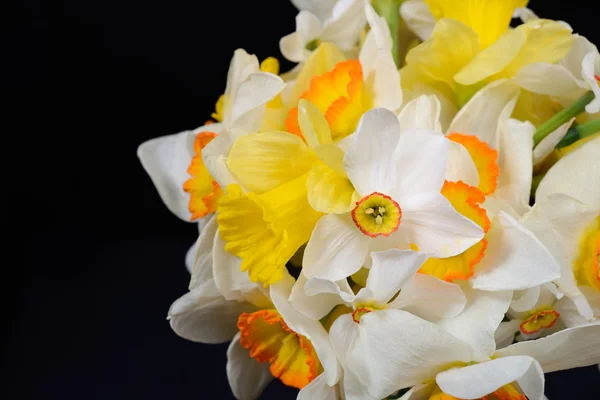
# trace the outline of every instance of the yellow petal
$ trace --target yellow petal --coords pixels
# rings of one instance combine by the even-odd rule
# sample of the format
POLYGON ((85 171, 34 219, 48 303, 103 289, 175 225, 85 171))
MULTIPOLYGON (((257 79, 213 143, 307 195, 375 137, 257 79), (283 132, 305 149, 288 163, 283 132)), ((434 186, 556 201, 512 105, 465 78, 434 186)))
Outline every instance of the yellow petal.
POLYGON ((312 165, 314 158, 305 143, 297 136, 284 132, 265 132, 240 137, 233 145, 227 160, 227 165, 232 174, 249 190, 258 194, 263 193, 292 180, 308 172, 312 165))
POLYGON ((343 161, 345 154, 341 148, 333 144, 322 144, 315 148, 314 151, 321 161, 325 163, 328 167, 332 169, 341 175, 346 176, 345 169, 344 171, 343 161))
POLYGON ((480 38, 481 47, 486 48, 498 39, 508 28, 510 23, 515 9, 519 7, 524 7, 528 2, 528 0, 424 0, 429 6, 432 13, 437 19, 443 18, 451 18, 459 21, 472 28, 480 38))
POLYGON ((290 103, 293 104, 297 102, 302 94, 309 89, 312 78, 323 74, 333 69, 337 63, 345 60, 345 57, 335 44, 329 42, 325 42, 320 44, 318 48, 312 53, 305 63, 296 80, 296 83, 290 98, 290 103))
POLYGON ((328 123, 321 111, 312 103, 305 99, 301 99, 298 104, 298 123, 303 136, 310 147, 314 148, 321 144, 327 144, 332 142, 330 130, 328 123))
POLYGON ((564 57, 569 51, 572 41, 571 29, 555 21, 547 20, 533 20, 521 25, 499 38, 496 42, 480 53, 467 65, 453 77, 456 83, 466 86, 475 84, 485 79, 492 80, 513 77, 520 68, 530 63, 541 62, 552 64, 564 57))
MULTIPOLYGON (((444 18, 438 22, 431 37, 420 45, 412 49, 407 55, 407 66, 415 73, 419 72, 434 81, 446 82, 453 90, 455 86, 454 75, 472 60, 479 51, 479 40, 476 33, 470 28, 456 20, 444 18)), ((402 74, 402 79, 408 74, 402 74)))
POLYGON ((308 200, 311 206, 316 210, 325 213, 334 213, 336 214, 348 212, 352 209, 360 198, 349 179, 344 175, 340 174, 327 166, 324 162, 317 161, 313 166, 308 176, 307 182, 308 196, 308 200))
POLYGON ((267 286, 282 279, 286 264, 298 249, 307 242, 317 221, 322 215, 311 208, 307 200, 306 174, 268 192, 258 195, 254 193, 243 194, 240 186, 234 184, 227 187, 227 194, 220 199, 217 220, 221 237, 226 242, 225 250, 241 258, 241 271, 248 271, 251 282, 259 281, 267 286))

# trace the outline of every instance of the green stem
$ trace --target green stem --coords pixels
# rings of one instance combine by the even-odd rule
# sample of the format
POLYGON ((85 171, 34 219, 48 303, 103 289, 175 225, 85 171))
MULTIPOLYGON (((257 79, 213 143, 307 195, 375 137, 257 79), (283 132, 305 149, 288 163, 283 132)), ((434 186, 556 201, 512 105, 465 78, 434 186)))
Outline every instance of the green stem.
POLYGON ((379 15, 385 18, 389 27, 393 43, 392 49, 392 53, 395 63, 398 68, 400 67, 400 63, 398 39, 398 35, 400 27, 400 16, 399 12, 400 6, 404 0, 374 0, 373 5, 379 15))
POLYGON ((594 93, 590 91, 570 105, 570 106, 562 110, 538 127, 534 135, 534 146, 536 146, 547 136, 572 118, 575 117, 584 111, 585 107, 595 98, 594 93))
POLYGON ((534 198, 538 187, 541 181, 544 177, 546 173, 541 173, 543 174, 534 175, 532 181, 531 192, 531 198, 534 198))
POLYGON ((600 132, 600 119, 596 119, 577 126, 577 131, 579 132, 580 138, 583 138, 588 137, 596 133, 600 132))
POLYGON ((565 147, 570 145, 581 139, 588 137, 596 133, 600 132, 600 119, 592 120, 580 125, 571 127, 563 138, 556 146, 557 149, 565 147))

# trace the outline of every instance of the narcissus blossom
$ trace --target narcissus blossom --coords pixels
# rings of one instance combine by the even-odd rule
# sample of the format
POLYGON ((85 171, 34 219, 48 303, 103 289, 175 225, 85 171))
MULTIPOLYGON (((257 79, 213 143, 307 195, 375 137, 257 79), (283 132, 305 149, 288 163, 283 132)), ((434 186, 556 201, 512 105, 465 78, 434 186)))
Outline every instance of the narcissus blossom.
POLYGON ((600 56, 596 46, 564 22, 541 18, 528 8, 528 0, 291 0, 299 11, 294 31, 278 41, 283 57, 297 65, 283 72, 276 56, 260 60, 240 48, 233 53, 223 94, 215 93, 215 110, 206 110, 201 128, 149 140, 138 147, 138 157, 168 209, 182 220, 197 222, 199 236, 185 257, 191 274, 188 291, 171 305, 167 318, 173 331, 184 339, 207 344, 228 342, 226 374, 233 394, 239 400, 255 400, 273 379, 298 390, 298 400, 466 399, 543 400, 545 373, 600 363, 600 267, 600 56))

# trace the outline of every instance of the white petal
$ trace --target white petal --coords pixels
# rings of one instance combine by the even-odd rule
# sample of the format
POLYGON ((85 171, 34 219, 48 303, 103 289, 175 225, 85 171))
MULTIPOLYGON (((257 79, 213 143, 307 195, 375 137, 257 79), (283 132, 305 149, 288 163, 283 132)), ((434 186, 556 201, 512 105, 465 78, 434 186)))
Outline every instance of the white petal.
POLYGON ((161 199, 170 211, 182 220, 189 222, 191 215, 188 209, 189 195, 183 189, 183 185, 190 177, 187 170, 195 154, 193 144, 197 133, 204 131, 214 131, 219 134, 221 130, 221 124, 213 124, 209 126, 203 126, 192 131, 186 131, 176 134, 152 139, 141 144, 136 151, 143 167, 150 177, 161 199))
POLYGON ((195 244, 196 251, 194 252, 191 273, 191 278, 189 288, 191 290, 208 280, 213 279, 213 245, 218 226, 215 218, 211 218, 209 222, 203 231, 199 236, 195 244))
POLYGON ((394 156, 396 170, 394 174, 397 180, 390 194, 396 200, 400 202, 406 197, 432 192, 439 193, 443 185, 445 177, 446 158, 449 145, 449 140, 435 132, 421 129, 414 129, 401 133, 394 156))
POLYGON ((595 96, 594 100, 586 106, 586 112, 593 114, 600 112, 600 87, 599 83, 594 76, 600 75, 600 55, 597 51, 588 53, 583 59, 582 64, 582 75, 589 85, 595 96))
POLYGON ((390 51, 386 50, 378 49, 373 62, 371 70, 366 73, 366 85, 373 98, 373 107, 382 107, 392 111, 399 109, 402 104, 402 90, 400 84, 400 75, 390 51))
POLYGON ((545 373, 586 366, 595 364, 600 362, 600 322, 597 322, 586 325, 566 329, 549 336, 540 339, 516 343, 506 348, 496 352, 494 356, 501 357, 523 355, 527 355, 536 359, 541 365, 545 373))
POLYGON ((279 76, 269 73, 258 72, 250 74, 248 78, 240 84, 239 88, 232 103, 231 116, 231 128, 235 128, 242 129, 248 132, 257 132, 262 123, 264 115, 264 105, 280 93, 286 85, 279 76))
POLYGON ((322 21, 326 20, 331 14, 333 8, 337 0, 291 0, 292 4, 300 10, 306 10, 317 16, 322 21))
MULTIPOLYGON (((439 318, 452 318, 457 316, 464 310, 466 303, 466 298, 462 290, 458 285, 444 281, 432 276, 421 274, 417 274, 403 286, 401 291, 397 298, 390 305, 390 307, 401 308, 422 318, 428 320, 439 318)), ((372 269, 368 278, 372 273, 372 269)))
POLYGON ((529 121, 523 122, 512 119, 499 121, 500 148, 498 164, 500 174, 498 180, 498 187, 508 189, 503 192, 502 196, 513 208, 519 212, 523 212, 528 209, 532 182, 532 177, 533 165, 532 161, 533 135, 535 131, 535 127, 529 121))
POLYGON ((326 377, 326 373, 322 373, 306 386, 298 392, 297 400, 338 400, 342 398, 339 392, 339 385, 331 386, 327 384, 326 377))
POLYGON ((596 317, 600 319, 600 292, 591 287, 581 286, 580 289, 583 294, 586 298, 596 317))
POLYGON ((396 180, 395 171, 393 167, 393 155, 399 140, 400 130, 397 117, 394 113, 386 109, 378 108, 369 111, 363 115, 360 121, 352 144, 344 158, 344 167, 349 178, 360 195, 365 196, 374 192, 389 193, 396 180))
POLYGON ((469 185, 477 187, 479 183, 479 174, 472 157, 471 156, 466 148, 461 144, 456 142, 450 141, 447 157, 446 172, 445 180, 456 182, 460 180, 469 185))
MULTIPOLYGON (((560 314, 560 321, 567 327, 574 327, 587 324, 590 320, 584 317, 579 311, 578 306, 575 301, 570 298, 565 296, 556 303, 553 308, 560 314)), ((580 296, 577 300, 587 302, 584 296, 580 296)))
POLYGON ((465 308, 462 313, 453 318, 437 320, 436 324, 446 331, 470 345, 475 353, 474 358, 481 361, 486 359, 495 351, 495 339, 494 335, 505 314, 508 309, 512 296, 512 292, 486 292, 472 289, 466 284, 462 284, 463 291, 467 299, 467 303, 465 308))
POLYGON ((185 260, 186 269, 187 269, 189 273, 191 273, 194 262, 195 257, 197 248, 197 242, 193 242, 195 243, 190 247, 186 253, 185 260))
POLYGON ((448 364, 459 361, 467 362, 471 361, 471 351, 468 346, 435 325, 411 314, 400 310, 387 309, 363 314, 358 324, 354 323, 349 315, 344 315, 334 322, 330 330, 330 335, 338 356, 342 355, 345 370, 349 371, 359 378, 369 391, 370 395, 376 398, 384 398, 399 389, 409 387, 434 378, 436 374, 447 368, 448 364))
POLYGON ((331 215, 322 216, 317 223, 304 252, 302 273, 308 278, 317 277, 333 281, 341 280, 353 274, 361 268, 367 255, 369 238, 361 233, 354 224, 349 215, 331 215))
POLYGON ((174 302, 169 309, 168 316, 171 327, 177 335, 191 341, 210 344, 221 343, 231 340, 237 331, 237 321, 240 313, 253 311, 257 309, 251 304, 228 301, 220 294, 213 280, 211 279, 204 282, 174 302))
POLYGON ((431 383, 426 383, 420 384, 414 386, 398 400, 429 400, 432 393, 435 387, 435 385, 431 383))
MULTIPOLYGON (((193 268, 196 258, 196 254, 198 246, 198 241, 196 241, 190 248, 186 254, 185 261, 186 267, 188 272, 192 273, 193 268)), ((205 217, 199 220, 197 224, 199 234, 200 236, 204 228, 213 218, 214 214, 210 214, 205 217)))
POLYGON ((322 24, 318 17, 307 11, 300 11, 296 17, 296 30, 295 32, 285 36, 280 40, 280 51, 285 58, 293 62, 300 62, 305 60, 310 53, 306 48, 306 45, 313 40, 318 38, 322 31, 322 24))
POLYGON ((533 152, 533 161, 534 165, 537 165, 543 161, 546 157, 552 153, 556 146, 564 137, 572 125, 576 118, 572 118, 571 120, 562 125, 543 139, 535 148, 533 152))
POLYGON ((412 129, 420 129, 437 132, 441 132, 442 130, 439 120, 441 112, 441 107, 440 102, 436 96, 432 95, 421 95, 404 106, 398 117, 402 133, 412 129))
POLYGON ((227 351, 227 362, 226 369, 228 381, 234 396, 239 400, 255 400, 261 395, 263 391, 273 378, 269 368, 269 363, 259 363, 254 359, 250 357, 249 350, 240 345, 239 341, 240 333, 238 332, 230 344, 227 351))
POLYGON ((521 320, 515 319, 514 320, 502 322, 500 324, 494 335, 496 343, 496 349, 499 349, 507 347, 513 343, 515 339, 515 335, 520 329, 521 320))
POLYGON ((442 391, 449 395, 465 399, 479 398, 490 394, 504 385, 517 381, 529 400, 539 400, 543 399, 544 375, 539 364, 534 358, 523 356, 517 356, 497 359, 483 363, 460 368, 456 368, 437 374, 436 382, 442 391))
POLYGON ((521 290, 533 287, 556 280, 560 277, 560 268, 550 253, 537 237, 505 212, 501 212, 492 221, 490 229, 487 233, 488 245, 485 256, 479 264, 476 273, 470 280, 473 288, 491 291, 514 290, 521 290))
POLYGON ((232 143, 232 139, 230 137, 231 131, 226 134, 220 135, 214 138, 202 151, 203 162, 213 178, 215 179, 222 189, 226 191, 227 186, 234 183, 241 184, 233 176, 226 165, 227 157, 230 151, 232 143))
POLYGON ((400 205, 403 213, 400 227, 398 232, 405 236, 408 243, 415 243, 420 251, 438 257, 447 257, 460 254, 483 238, 484 234, 483 230, 473 222, 456 211, 444 196, 439 193, 431 193, 409 198, 400 205))
POLYGON ((403 2, 400 8, 400 13, 403 19, 406 23, 411 31, 417 35, 421 41, 424 41, 432 35, 436 22, 436 18, 432 15, 428 5, 422 0, 408 0, 403 2))
POLYGON ((537 286, 532 288, 520 291, 514 293, 510 308, 517 312, 524 312, 533 309, 537 303, 540 296, 540 292, 541 286, 537 286))
POLYGON ((422 265, 428 257, 424 254, 409 250, 403 250, 391 249, 386 251, 370 253, 373 261, 366 283, 366 288, 370 289, 375 296, 374 300, 383 305, 387 304, 410 279, 422 265))
POLYGON ((564 193, 596 209, 600 209, 600 156, 600 137, 597 137, 569 153, 552 166, 540 183, 536 192, 536 199, 540 199, 553 193, 564 193))
MULTIPOLYGON (((308 295, 305 290, 305 285, 307 281, 306 277, 301 273, 292 289, 289 300, 297 310, 309 318, 315 320, 319 320, 327 315, 336 305, 344 303, 339 294, 328 292, 323 292, 316 294, 308 295)), ((319 278, 312 278, 311 281, 321 281, 319 278)))
POLYGON ((524 226, 536 235, 539 240, 545 245, 561 268, 561 276, 557 281, 560 291, 573 299, 577 305, 581 314, 591 320, 593 313, 588 303, 583 299, 574 277, 572 269, 572 264, 582 231, 597 217, 597 211, 589 208, 571 197, 561 194, 555 194, 538 200, 530 212, 525 215, 521 221, 524 226))
POLYGON ((323 41, 334 42, 342 50, 347 51, 351 51, 355 48, 361 32, 364 28, 366 23, 366 19, 363 0, 342 0, 337 2, 333 10, 331 19, 327 21, 326 25, 323 30, 321 37, 323 41))
POLYGON ((315 278, 311 278, 306 281, 304 288, 304 291, 307 296, 317 296, 327 294, 336 295, 338 303, 347 303, 349 306, 356 298, 346 278, 335 282, 325 279, 315 278))
POLYGON ((579 82, 571 72, 561 65, 554 65, 540 62, 526 65, 519 70, 514 78, 515 82, 525 89, 535 93, 558 97, 570 97, 577 96, 578 93, 582 93, 582 89, 579 82))
MULTIPOLYGON (((296 17, 296 30, 304 47, 311 41, 318 38, 321 34, 323 29, 321 21, 317 16, 308 11, 300 11, 296 17)), ((296 60, 290 60, 298 62, 300 62, 296 60)))
POLYGON ((571 72, 578 80, 582 81, 586 80, 582 76, 582 62, 586 54, 593 52, 598 52, 597 47, 586 38, 578 34, 573 34, 573 40, 569 51, 566 56, 561 59, 558 63, 559 65, 563 66, 571 72))
POLYGON ((503 80, 498 80, 486 86, 475 94, 464 107, 462 107, 454 119, 448 131, 450 133, 456 132, 469 135, 476 135, 480 139, 484 141, 494 149, 498 149, 498 143, 499 139, 497 130, 498 122, 509 118, 515 106, 518 97, 520 93, 520 88, 511 81, 503 80))
POLYGON ((270 294, 274 305, 283 318, 288 327, 295 332, 309 339, 315 350, 326 375, 328 384, 333 385, 340 380, 342 371, 339 363, 336 357, 328 335, 320 321, 316 321, 308 318, 296 310, 288 300, 295 280, 288 274, 280 281, 270 286, 270 294))
POLYGON ((303 43, 302 39, 298 32, 294 32, 281 38, 279 42, 279 46, 281 54, 288 60, 294 62, 301 62, 306 59, 309 52, 305 47, 307 43, 303 43))
POLYGON ((225 243, 218 233, 214 237, 213 260, 213 272, 215 283, 224 298, 231 301, 248 302, 260 308, 272 308, 267 292, 262 284, 250 281, 248 273, 241 271, 241 259, 225 250, 225 243))
POLYGON ((250 74, 260 72, 260 69, 258 59, 255 55, 250 55, 243 49, 236 49, 230 63, 227 76, 227 81, 224 96, 225 101, 223 111, 223 124, 227 131, 230 128, 233 121, 231 114, 232 114, 232 104, 236 96, 240 86, 249 76, 250 74))
POLYGON ((370 27, 370 30, 361 49, 359 57, 360 62, 365 73, 371 70, 375 58, 379 50, 387 50, 391 51, 392 47, 392 40, 389 27, 384 17, 378 15, 373 8, 368 2, 365 2, 365 14, 370 27))

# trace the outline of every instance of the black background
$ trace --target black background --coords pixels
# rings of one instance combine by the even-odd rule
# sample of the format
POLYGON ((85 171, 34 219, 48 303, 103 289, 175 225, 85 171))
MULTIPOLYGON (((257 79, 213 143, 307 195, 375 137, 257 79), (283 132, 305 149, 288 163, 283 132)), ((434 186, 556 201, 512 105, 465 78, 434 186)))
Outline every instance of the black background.
MULTIPOLYGON (((189 276, 184 266, 184 254, 198 234, 194 225, 180 221, 165 208, 135 155, 137 146, 147 139, 201 126, 210 116, 217 98, 223 92, 229 62, 235 48, 243 48, 259 57, 279 56, 278 39, 294 30, 295 8, 286 0, 258 1, 162 1, 139 0, 65 1, 24 1, 16 12, 4 13, 3 34, 5 97, 11 105, 4 109, 5 121, 15 119, 3 131, 5 168, 3 197, 9 204, 3 224, 13 258, 3 260, 3 305, 8 307, 3 316, 9 323, 3 346, 1 381, 2 399, 135 399, 232 398, 225 375, 226 345, 209 346, 186 341, 173 334, 165 318, 170 303, 186 292, 189 276)), ((556 2, 536 0, 529 3, 540 16, 569 21, 575 31, 598 43, 597 7, 586 1, 556 2)), ((572 399, 597 389, 598 373, 595 366, 546 375, 549 400, 572 399)), ((261 398, 295 398, 295 391, 274 382, 261 398)))

